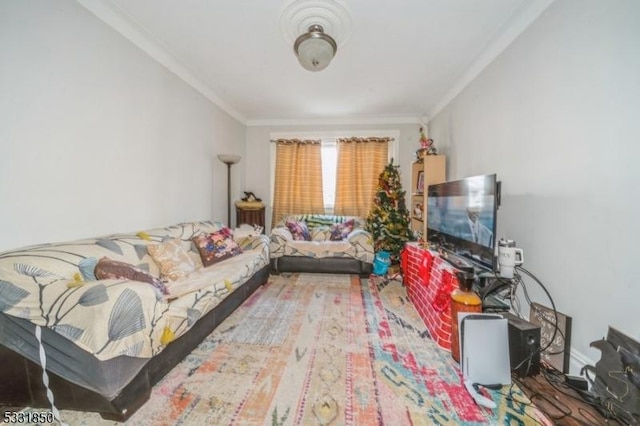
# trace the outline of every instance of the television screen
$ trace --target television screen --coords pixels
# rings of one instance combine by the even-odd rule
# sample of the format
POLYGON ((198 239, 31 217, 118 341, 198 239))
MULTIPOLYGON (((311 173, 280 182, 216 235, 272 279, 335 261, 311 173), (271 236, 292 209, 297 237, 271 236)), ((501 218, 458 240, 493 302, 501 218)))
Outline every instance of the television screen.
POLYGON ((456 181, 452 181, 429 186, 427 202, 427 233, 428 241, 467 259, 474 263, 491 270, 496 270, 495 247, 496 219, 499 197, 498 182, 495 174, 470 177, 456 181))

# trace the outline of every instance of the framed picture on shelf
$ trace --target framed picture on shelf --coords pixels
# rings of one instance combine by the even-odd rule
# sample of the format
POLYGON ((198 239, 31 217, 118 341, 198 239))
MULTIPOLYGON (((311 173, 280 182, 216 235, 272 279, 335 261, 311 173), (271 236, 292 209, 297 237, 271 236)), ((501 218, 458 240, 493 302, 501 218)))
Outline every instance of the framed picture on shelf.
POLYGON ((424 191, 424 173, 423 171, 419 171, 418 174, 416 190, 417 193, 422 194, 424 191))
POLYGON ((421 202, 416 202, 413 211, 413 215, 415 219, 419 219, 421 220, 423 219, 422 215, 423 211, 423 207, 421 202))

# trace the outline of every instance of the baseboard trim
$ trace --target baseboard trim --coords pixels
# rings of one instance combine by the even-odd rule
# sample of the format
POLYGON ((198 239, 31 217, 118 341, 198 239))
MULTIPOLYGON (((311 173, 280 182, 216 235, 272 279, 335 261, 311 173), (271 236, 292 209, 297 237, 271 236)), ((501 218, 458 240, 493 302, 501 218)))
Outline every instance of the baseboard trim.
POLYGON ((580 370, 586 365, 595 365, 595 361, 589 357, 577 350, 572 348, 570 352, 570 364, 569 373, 572 375, 580 375, 580 370))

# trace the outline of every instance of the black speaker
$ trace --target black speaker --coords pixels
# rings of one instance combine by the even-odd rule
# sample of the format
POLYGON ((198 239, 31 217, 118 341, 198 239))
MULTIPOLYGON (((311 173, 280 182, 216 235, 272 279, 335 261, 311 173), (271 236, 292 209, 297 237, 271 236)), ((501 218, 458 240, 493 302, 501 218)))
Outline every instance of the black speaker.
POLYGON ((501 314, 508 320, 509 348, 511 369, 520 377, 525 377, 538 374, 540 370, 540 326, 535 325, 510 313, 501 314))

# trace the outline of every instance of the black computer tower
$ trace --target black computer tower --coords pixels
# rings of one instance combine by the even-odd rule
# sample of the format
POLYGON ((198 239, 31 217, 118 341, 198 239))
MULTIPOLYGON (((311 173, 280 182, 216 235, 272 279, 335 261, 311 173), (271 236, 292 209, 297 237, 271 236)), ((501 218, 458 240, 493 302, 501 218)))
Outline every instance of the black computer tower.
POLYGON ((540 371, 540 326, 535 325, 510 313, 501 314, 508 320, 509 349, 511 369, 520 377, 525 377, 533 375, 537 375, 540 371))

